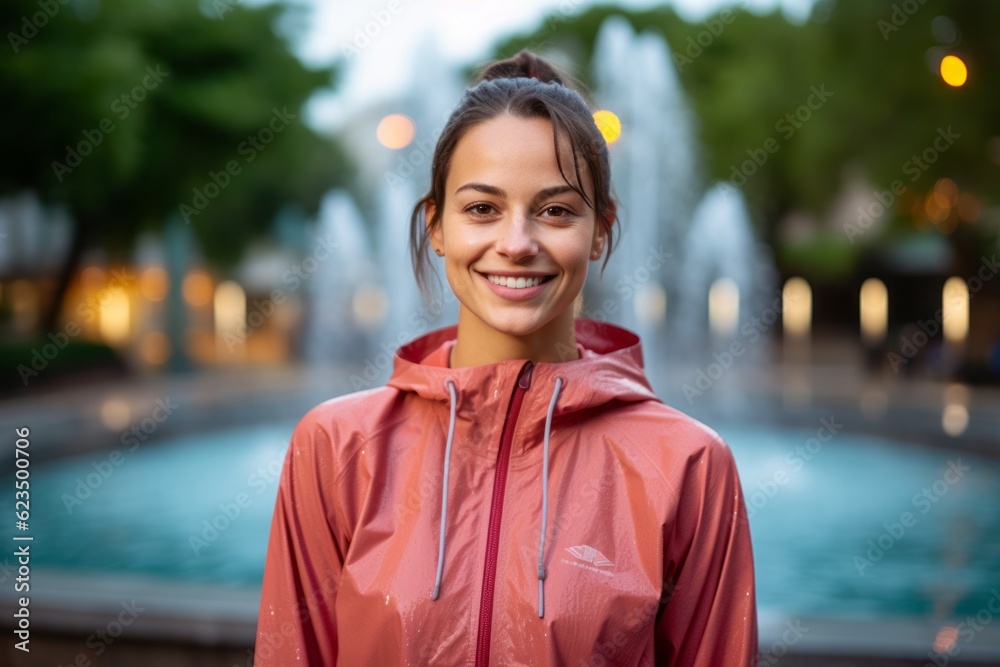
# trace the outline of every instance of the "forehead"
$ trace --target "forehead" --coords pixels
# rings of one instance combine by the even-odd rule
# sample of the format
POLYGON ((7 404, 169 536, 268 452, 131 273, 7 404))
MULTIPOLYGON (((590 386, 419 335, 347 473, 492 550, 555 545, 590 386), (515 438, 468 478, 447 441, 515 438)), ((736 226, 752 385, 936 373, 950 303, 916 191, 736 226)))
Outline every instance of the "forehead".
MULTIPOLYGON (((524 118, 503 115, 480 123, 467 130, 458 143, 453 154, 447 180, 448 194, 453 194, 455 189, 466 182, 473 181, 499 186, 510 192, 522 189, 529 192, 565 182, 556 160, 552 124, 549 119, 540 117, 524 118)), ((563 172, 570 183, 576 185, 569 135, 563 130, 559 137, 560 158, 563 172)), ((586 162, 578 155, 579 168, 589 195, 591 190, 586 162)))

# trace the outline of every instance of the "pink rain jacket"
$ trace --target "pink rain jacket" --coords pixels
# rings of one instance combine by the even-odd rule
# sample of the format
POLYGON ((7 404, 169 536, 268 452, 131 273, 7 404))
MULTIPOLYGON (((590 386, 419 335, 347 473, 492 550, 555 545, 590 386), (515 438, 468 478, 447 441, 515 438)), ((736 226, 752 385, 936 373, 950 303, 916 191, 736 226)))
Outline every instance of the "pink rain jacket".
POLYGON ((736 667, 756 664, 757 636, 754 572, 746 508, 733 456, 725 441, 710 428, 660 402, 644 374, 640 341, 634 333, 606 323, 577 319, 576 337, 581 359, 559 363, 536 363, 523 359, 455 369, 448 367, 456 326, 430 332, 398 349, 388 385, 337 397, 312 408, 295 427, 280 479, 267 553, 255 653, 255 667, 295 665, 573 665, 660 665, 736 667))

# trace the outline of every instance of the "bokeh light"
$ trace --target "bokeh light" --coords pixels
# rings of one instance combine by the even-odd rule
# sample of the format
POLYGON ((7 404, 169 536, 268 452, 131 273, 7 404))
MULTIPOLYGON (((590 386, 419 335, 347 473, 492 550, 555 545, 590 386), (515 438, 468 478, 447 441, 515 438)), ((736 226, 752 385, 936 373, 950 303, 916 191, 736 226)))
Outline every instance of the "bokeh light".
POLYGON ((202 307, 207 305, 211 302, 214 290, 213 281, 211 277, 207 272, 200 270, 193 270, 185 277, 182 287, 183 295, 188 304, 194 307, 202 307))
POLYGON ((784 286, 782 294, 783 311, 782 311, 784 331, 788 336, 804 337, 809 334, 811 325, 812 307, 812 293, 808 282, 800 277, 792 277, 787 280, 784 286))
POLYGON ((943 315, 942 320, 944 336, 949 342, 960 343, 967 337, 969 325, 969 290, 965 281, 961 277, 953 276, 945 282, 942 294, 942 309, 943 315))
POLYGON ((712 283, 709 292, 709 318, 711 331, 722 337, 727 337, 735 334, 739 319, 739 287, 734 281, 728 278, 721 278, 712 283))
POLYGON ((965 62, 960 58, 954 55, 947 55, 942 60, 940 66, 940 72, 943 80, 949 85, 955 87, 960 87, 966 83, 968 76, 968 71, 965 62))
POLYGON ((383 118, 379 123, 376 130, 377 140, 385 147, 398 150, 410 144, 415 134, 415 127, 413 121, 408 117, 402 114, 392 114, 383 118))
POLYGON ((219 284, 215 291, 214 298, 214 308, 216 328, 219 333, 228 333, 235 332, 240 324, 244 323, 246 318, 246 297, 245 292, 240 284, 230 279, 219 284))
POLYGON ((595 123, 609 145, 617 141, 621 135, 622 127, 621 122, 617 115, 608 110, 597 110, 593 115, 595 123))
POLYGON ((109 289, 100 302, 100 311, 99 328, 102 336, 108 343, 117 345, 126 343, 129 339, 131 319, 131 306, 128 293, 124 289, 116 287, 109 289))
POLYGON ((359 286, 355 291, 352 298, 352 311, 355 319, 361 326, 373 331, 383 324, 388 310, 388 297, 383 288, 378 285, 366 283, 359 286))
POLYGON ((969 423, 968 403, 969 399, 969 393, 967 387, 959 383, 948 383, 944 393, 944 407, 942 411, 942 430, 951 437, 957 437, 964 433, 969 423))
POLYGON ((142 272, 140 279, 140 291, 145 298, 151 301, 162 301, 166 296, 169 290, 169 280, 166 271, 161 267, 151 267, 142 272))
POLYGON ((882 281, 876 278, 869 278, 862 284, 860 292, 860 317, 862 336, 870 344, 876 345, 882 342, 886 335, 888 319, 888 295, 886 286, 882 281))
POLYGON ((102 403, 100 410, 101 423, 109 430, 114 431, 120 431, 128 427, 131 417, 131 410, 127 402, 119 398, 109 398, 102 403))
POLYGON ((661 285, 653 280, 639 286, 635 293, 634 311, 638 320, 647 324, 654 324, 664 321, 666 317, 667 301, 667 294, 661 285))

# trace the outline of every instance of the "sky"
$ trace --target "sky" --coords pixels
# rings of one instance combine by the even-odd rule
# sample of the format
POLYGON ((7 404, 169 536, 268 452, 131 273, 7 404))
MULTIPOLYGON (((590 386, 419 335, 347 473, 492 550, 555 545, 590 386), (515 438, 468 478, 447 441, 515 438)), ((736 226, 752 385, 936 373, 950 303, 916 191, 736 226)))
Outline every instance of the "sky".
MULTIPOLYGON (((494 44, 511 34, 536 29, 548 12, 564 10, 574 14, 591 5, 600 4, 592 0, 355 0, 351 2, 332 2, 328 0, 309 0, 314 12, 309 28, 295 50, 304 63, 315 65, 327 64, 346 54, 348 46, 357 49, 349 55, 347 68, 335 93, 315 95, 306 111, 308 122, 318 130, 336 130, 348 115, 369 104, 393 97, 406 87, 417 48, 429 33, 445 60, 458 66, 488 58, 494 44)), ((752 11, 767 12, 779 7, 793 21, 805 21, 814 0, 674 0, 669 3, 686 21, 697 22, 725 6, 744 6, 752 11)), ((647 0, 621 0, 618 4, 630 8, 641 9, 664 4, 647 0)))

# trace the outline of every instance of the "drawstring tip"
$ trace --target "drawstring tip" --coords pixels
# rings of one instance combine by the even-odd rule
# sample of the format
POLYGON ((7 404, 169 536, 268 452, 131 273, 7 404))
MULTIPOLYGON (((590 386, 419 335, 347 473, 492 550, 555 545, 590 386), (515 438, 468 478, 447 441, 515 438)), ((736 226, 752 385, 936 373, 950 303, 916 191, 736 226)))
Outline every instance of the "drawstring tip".
POLYGON ((539 565, 538 568, 539 592, 539 618, 543 618, 544 614, 544 585, 543 583, 546 577, 546 570, 543 565, 539 565))
POLYGON ((434 590, 432 594, 431 599, 436 601, 439 598, 440 584, 436 582, 434 590))

